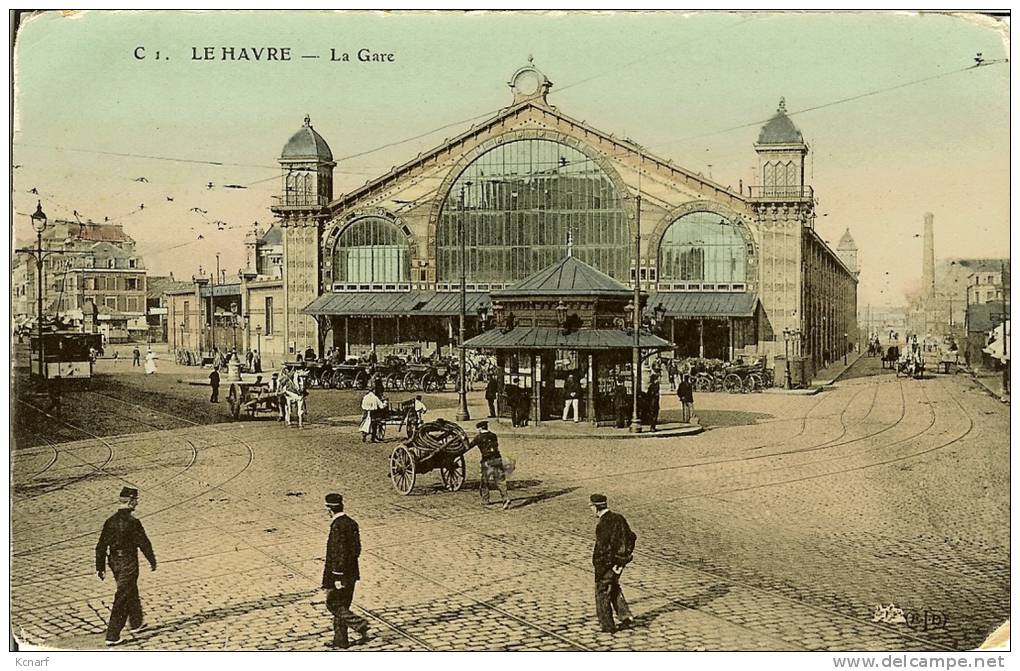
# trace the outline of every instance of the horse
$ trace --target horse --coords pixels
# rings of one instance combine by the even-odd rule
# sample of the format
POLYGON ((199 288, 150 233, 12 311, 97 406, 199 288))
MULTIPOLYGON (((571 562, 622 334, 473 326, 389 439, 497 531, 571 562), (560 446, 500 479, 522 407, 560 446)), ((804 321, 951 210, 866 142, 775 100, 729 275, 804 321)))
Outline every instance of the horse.
POLYGON ((307 414, 307 404, 306 399, 308 395, 305 383, 307 372, 303 370, 299 370, 290 375, 284 374, 279 378, 277 392, 278 402, 283 413, 284 420, 288 426, 292 426, 292 412, 295 412, 299 428, 303 428, 303 421, 307 414))

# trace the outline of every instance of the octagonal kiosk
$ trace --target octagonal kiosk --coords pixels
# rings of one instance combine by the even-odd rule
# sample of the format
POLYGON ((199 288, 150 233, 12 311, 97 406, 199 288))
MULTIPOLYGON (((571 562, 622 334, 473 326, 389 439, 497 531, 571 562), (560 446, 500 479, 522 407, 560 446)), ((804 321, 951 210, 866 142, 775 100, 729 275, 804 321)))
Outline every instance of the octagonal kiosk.
MULTIPOLYGON (((632 356, 635 344, 632 316, 628 317, 628 303, 633 310, 633 290, 573 256, 569 252, 564 259, 535 273, 509 288, 490 292, 493 316, 490 329, 466 341, 465 347, 494 352, 500 373, 499 414, 501 419, 510 418, 511 413, 507 399, 507 388, 516 379, 521 392, 514 395, 527 400, 527 416, 531 425, 562 417, 566 379, 571 374, 581 387, 580 418, 593 425, 611 425, 615 420, 613 394, 617 379, 624 379, 629 396, 632 392, 632 356)), ((653 352, 671 348, 670 342, 642 330, 637 341, 643 357, 653 352)), ((646 303, 647 295, 641 292, 641 305, 646 303)))

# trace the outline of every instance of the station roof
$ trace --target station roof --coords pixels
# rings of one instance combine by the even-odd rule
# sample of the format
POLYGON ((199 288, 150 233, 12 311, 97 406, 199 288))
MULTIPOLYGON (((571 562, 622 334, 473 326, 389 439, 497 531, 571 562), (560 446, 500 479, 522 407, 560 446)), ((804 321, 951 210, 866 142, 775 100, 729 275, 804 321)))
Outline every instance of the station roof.
MULTIPOLYGON (((516 327, 506 332, 499 329, 492 329, 466 341, 464 346, 477 349, 495 349, 540 350, 558 349, 581 350, 616 350, 629 349, 634 346, 633 332, 617 329, 580 329, 564 335, 559 328, 545 327, 516 327)), ((673 347, 668 341, 647 333, 641 333, 639 337, 639 347, 646 349, 667 349, 673 347)))
MULTIPOLYGON (((460 294, 455 292, 417 291, 403 292, 350 292, 324 293, 303 309, 303 313, 315 315, 392 317, 418 315, 425 316, 454 316, 460 313, 460 294)), ((468 315, 475 315, 480 305, 489 305, 489 294, 477 292, 469 292, 466 296, 466 311, 468 315)))
POLYGON ((666 309, 666 316, 688 318, 753 317, 758 303, 757 294, 745 292, 736 293, 716 292, 661 292, 649 297, 648 306, 663 305, 666 309))

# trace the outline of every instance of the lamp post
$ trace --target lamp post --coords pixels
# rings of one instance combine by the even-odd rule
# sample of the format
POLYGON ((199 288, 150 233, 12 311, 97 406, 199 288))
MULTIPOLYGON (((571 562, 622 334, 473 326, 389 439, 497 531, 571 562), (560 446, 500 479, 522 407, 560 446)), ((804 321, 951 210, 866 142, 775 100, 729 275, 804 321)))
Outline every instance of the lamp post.
POLYGON ((458 218, 458 235, 460 243, 460 298, 459 331, 459 364, 458 371, 459 393, 459 407, 456 417, 457 421, 470 421, 470 416, 467 405, 466 372, 465 327, 466 313, 466 266, 465 215, 465 187, 470 186, 472 182, 466 182, 461 187, 459 197, 460 212, 458 218))
POLYGON ((1000 282, 1002 286, 1002 298, 1001 302, 1002 314, 1003 344, 1003 371, 1002 384, 1003 394, 1009 394, 1009 374, 1008 351, 1008 344, 1009 336, 1007 328, 1006 295, 1007 286, 1004 260, 1000 262, 1000 282))
POLYGON ((557 316, 557 321, 563 334, 566 334, 566 325, 568 309, 565 303, 560 299, 555 307, 555 311, 557 316))
POLYGON ((43 309, 43 267, 44 255, 42 247, 42 234, 48 225, 48 219, 41 207, 41 201, 37 201, 37 210, 31 216, 32 225, 37 234, 37 245, 35 251, 37 274, 37 325, 39 356, 39 373, 41 378, 45 377, 44 347, 42 333, 43 309))
POLYGON ((257 337, 257 351, 261 354, 261 337, 263 329, 261 325, 257 325, 255 330, 257 337))
POLYGON ((178 349, 187 349, 184 343, 184 339, 185 323, 182 321, 180 324, 180 338, 178 342, 178 349))
POLYGON ((843 353, 844 365, 847 365, 848 361, 848 333, 844 332, 843 336, 844 338, 844 342, 843 353))
POLYGON ((634 240, 634 290, 632 314, 633 333, 632 378, 633 389, 632 398, 632 417, 630 427, 630 433, 640 433, 639 402, 639 397, 641 381, 640 367, 641 363, 640 346, 641 309, 640 304, 640 273, 641 257, 640 250, 641 232, 641 194, 639 185, 639 191, 636 197, 635 233, 634 240))
POLYGON ((236 351, 236 329, 238 317, 238 307, 236 302, 232 302, 230 306, 231 314, 232 343, 235 353, 236 351))

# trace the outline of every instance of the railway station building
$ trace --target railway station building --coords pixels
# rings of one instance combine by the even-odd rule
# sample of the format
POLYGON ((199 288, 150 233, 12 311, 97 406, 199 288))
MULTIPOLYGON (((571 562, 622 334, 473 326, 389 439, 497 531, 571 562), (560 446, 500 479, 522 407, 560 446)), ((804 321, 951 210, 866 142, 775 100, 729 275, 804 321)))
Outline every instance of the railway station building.
POLYGON ((511 75, 509 105, 495 116, 349 192, 335 195, 332 176, 336 163, 329 145, 307 117, 280 152, 281 187, 273 209, 279 254, 274 276, 244 282, 245 346, 255 346, 256 328, 277 333, 285 354, 336 346, 353 355, 376 346, 407 354, 446 350, 456 344, 462 272, 467 291, 468 339, 492 327, 492 294, 509 289, 566 257, 569 237, 572 256, 627 287, 637 282, 648 295, 647 307, 664 315, 656 331, 679 355, 731 359, 741 356, 767 356, 770 367, 787 351, 816 367, 839 357, 858 340, 856 255, 836 254, 815 231, 814 189, 805 182, 805 159, 810 149, 781 102, 753 141, 761 183, 733 190, 571 116, 547 102, 551 81, 530 62, 511 75), (256 310, 271 296, 279 317, 256 310))

